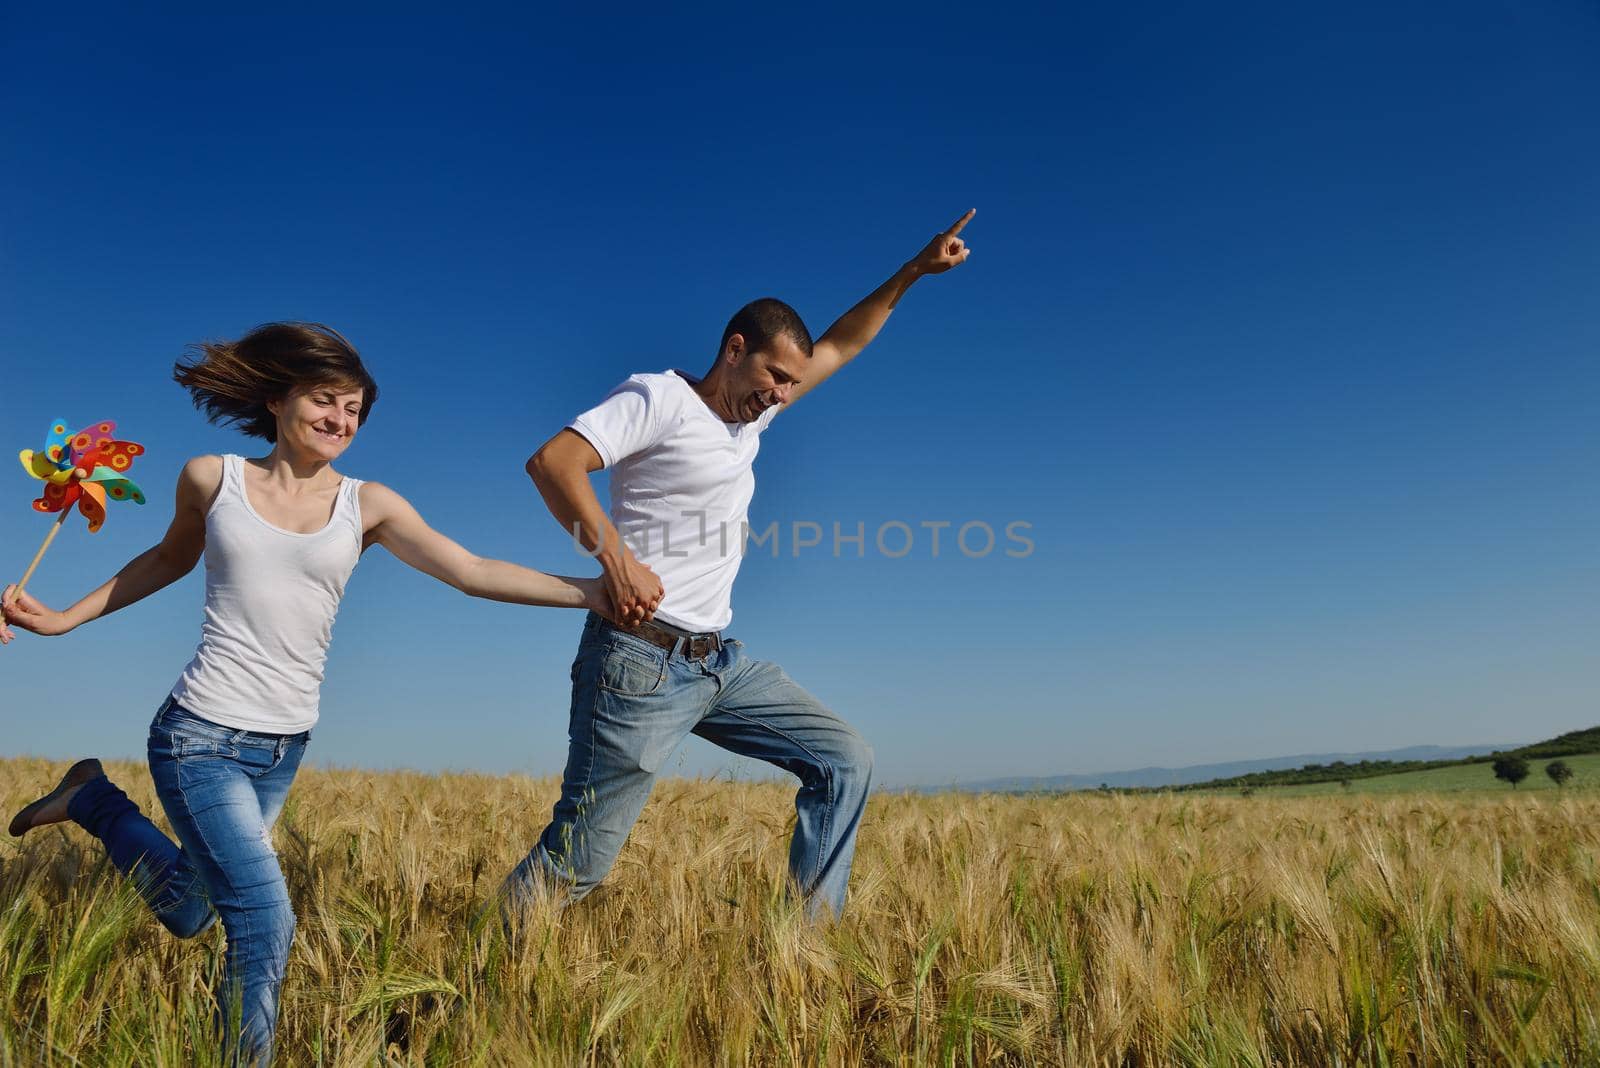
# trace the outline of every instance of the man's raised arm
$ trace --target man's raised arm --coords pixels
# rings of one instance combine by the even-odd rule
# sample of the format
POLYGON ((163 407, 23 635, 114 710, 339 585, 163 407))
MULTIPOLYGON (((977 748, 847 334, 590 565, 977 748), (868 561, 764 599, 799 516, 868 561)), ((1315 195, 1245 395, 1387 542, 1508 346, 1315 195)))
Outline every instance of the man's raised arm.
POLYGON ((837 371, 863 350, 878 334, 901 297, 922 275, 943 273, 964 262, 971 252, 959 235, 977 210, 972 208, 946 230, 939 233, 915 256, 886 281, 842 316, 816 341, 806 374, 789 396, 790 405, 837 371))

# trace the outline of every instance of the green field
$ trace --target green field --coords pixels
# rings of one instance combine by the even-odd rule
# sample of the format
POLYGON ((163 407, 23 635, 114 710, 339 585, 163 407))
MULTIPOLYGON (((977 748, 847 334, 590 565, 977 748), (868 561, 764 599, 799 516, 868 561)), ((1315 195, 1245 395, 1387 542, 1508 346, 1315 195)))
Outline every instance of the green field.
MULTIPOLYGON (((1416 792, 1513 794, 1513 788, 1494 777, 1489 762, 1416 771, 1352 780, 1347 788, 1335 782, 1261 787, 1255 789, 1255 796, 1295 797, 1353 793, 1391 794, 1416 792)), ((1569 792, 1589 792, 1600 788, 1600 753, 1562 757, 1574 773, 1564 789, 1569 792)), ((1515 788, 1515 793, 1556 790, 1556 786, 1545 773, 1545 766, 1557 758, 1528 760, 1530 776, 1515 788)), ((1219 794, 1238 794, 1237 787, 1214 791, 1219 794)))

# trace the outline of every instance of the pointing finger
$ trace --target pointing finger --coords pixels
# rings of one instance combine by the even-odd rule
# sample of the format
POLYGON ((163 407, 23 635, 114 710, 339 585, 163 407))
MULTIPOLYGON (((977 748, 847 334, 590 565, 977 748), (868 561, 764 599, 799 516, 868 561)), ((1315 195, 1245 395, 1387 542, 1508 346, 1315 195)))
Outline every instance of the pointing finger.
POLYGON ((946 232, 948 235, 953 237, 959 234, 975 214, 976 209, 970 209, 951 226, 946 232))

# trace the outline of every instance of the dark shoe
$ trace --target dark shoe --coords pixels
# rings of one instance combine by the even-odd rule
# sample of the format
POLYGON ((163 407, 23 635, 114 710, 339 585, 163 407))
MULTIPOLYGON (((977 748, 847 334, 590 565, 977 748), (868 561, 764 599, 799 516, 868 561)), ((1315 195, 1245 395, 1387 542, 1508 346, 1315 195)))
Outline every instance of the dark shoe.
POLYGON ((87 758, 72 765, 54 789, 21 809, 13 818, 9 826, 9 833, 13 836, 21 836, 34 827, 63 821, 67 819, 66 808, 72 794, 80 787, 95 778, 104 775, 100 761, 95 758, 87 758))

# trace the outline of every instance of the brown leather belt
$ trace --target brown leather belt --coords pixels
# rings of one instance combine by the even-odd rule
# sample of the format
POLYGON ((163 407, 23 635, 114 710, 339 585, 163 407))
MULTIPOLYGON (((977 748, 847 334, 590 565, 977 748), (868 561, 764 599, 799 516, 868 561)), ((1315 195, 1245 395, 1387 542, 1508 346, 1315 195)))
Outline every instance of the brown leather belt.
POLYGON ((723 643, 719 632, 692 633, 672 628, 653 622, 645 622, 633 627, 617 628, 624 633, 634 635, 671 652, 681 652, 688 658, 701 659, 713 652, 720 651, 723 643))

